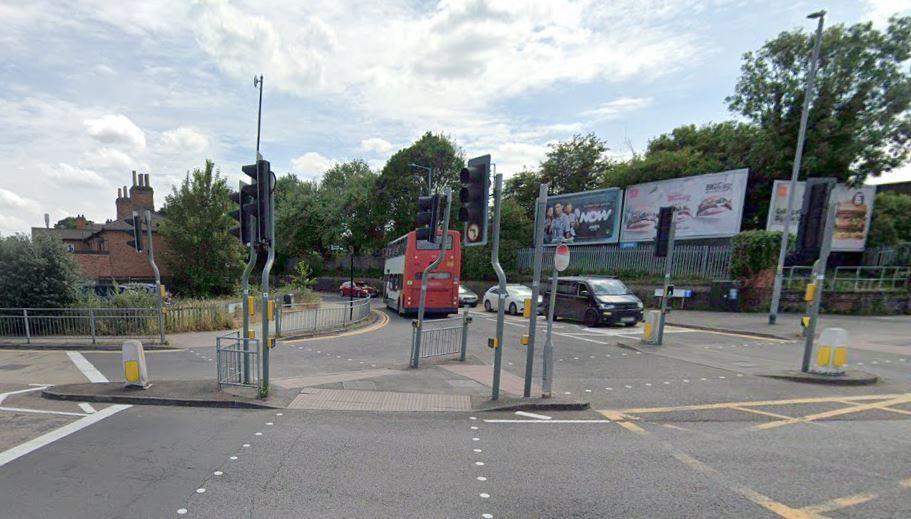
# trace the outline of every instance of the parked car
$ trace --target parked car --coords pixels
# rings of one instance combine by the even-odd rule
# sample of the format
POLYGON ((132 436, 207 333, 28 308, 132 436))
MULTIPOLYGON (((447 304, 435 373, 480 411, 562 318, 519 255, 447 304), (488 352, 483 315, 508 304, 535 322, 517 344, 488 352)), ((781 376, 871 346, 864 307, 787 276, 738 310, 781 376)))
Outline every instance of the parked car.
POLYGON ((459 291, 459 306, 461 307, 465 306, 472 307, 476 307, 478 303, 478 295, 471 290, 461 285, 460 284, 459 291))
MULTIPOLYGON (((530 299, 532 295, 531 289, 523 285, 513 284, 508 284, 506 287, 506 294, 505 309, 507 313, 518 315, 524 311, 525 299, 530 299)), ((483 299, 483 305, 485 310, 489 312, 496 311, 498 303, 499 287, 496 284, 485 292, 483 299)), ((541 295, 537 300, 541 303, 541 295)))
POLYGON ((378 295, 378 290, 371 286, 365 281, 361 281, 356 280, 352 289, 351 282, 347 281, 342 283, 339 288, 339 295, 343 297, 355 297, 359 298, 368 297, 374 297, 378 295))
MULTIPOLYGON (((634 326, 643 319, 643 303, 619 279, 609 278, 568 277, 558 279, 554 317, 580 321, 590 327, 602 324, 622 324, 626 326, 634 326)), ((546 312, 549 305, 549 293, 544 295, 540 310, 546 312)))

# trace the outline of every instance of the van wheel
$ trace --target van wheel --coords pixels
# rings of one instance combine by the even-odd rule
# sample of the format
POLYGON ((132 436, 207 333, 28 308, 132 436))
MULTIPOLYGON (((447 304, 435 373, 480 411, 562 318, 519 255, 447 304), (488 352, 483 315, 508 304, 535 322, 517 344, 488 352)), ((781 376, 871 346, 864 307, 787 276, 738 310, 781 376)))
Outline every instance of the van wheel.
POLYGON ((489 300, 485 300, 484 303, 484 307, 485 311, 490 312, 492 312, 492 308, 491 304, 489 300))
POLYGON ((517 307, 515 303, 511 303, 509 307, 509 312, 514 315, 518 315, 518 312, 517 307))
POLYGON ((598 323, 598 315, 596 311, 590 308, 585 314, 584 318, 584 322, 585 326, 590 327, 595 327, 598 323))

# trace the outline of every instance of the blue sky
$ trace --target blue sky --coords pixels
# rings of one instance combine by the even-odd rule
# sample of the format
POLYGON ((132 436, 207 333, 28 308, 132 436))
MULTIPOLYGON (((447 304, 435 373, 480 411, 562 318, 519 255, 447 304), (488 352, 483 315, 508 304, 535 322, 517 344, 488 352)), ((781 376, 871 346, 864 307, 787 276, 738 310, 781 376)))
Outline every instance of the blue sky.
MULTIPOLYGON (((591 131, 606 139, 617 158, 644 149, 648 140, 679 125, 731 119, 724 102, 738 78, 741 53, 754 49, 783 30, 815 27, 804 15, 820 8, 828 9, 827 25, 871 20, 881 26, 892 12, 911 12, 911 0, 831 1, 622 0, 442 1, 389 0, 381 2, 275 0, 242 2, 197 1, 118 2, 95 0, 65 2, 0 0, 0 149, 6 165, 0 172, 0 235, 43 225, 43 212, 55 220, 78 213, 100 222, 113 217, 115 189, 130 182, 130 170, 150 173, 158 204, 185 173, 209 158, 234 182, 241 166, 254 158, 257 93, 251 81, 255 73, 265 75, 262 152, 276 170, 316 179, 331 163, 360 157, 378 169, 390 155, 428 130, 450 134, 469 156, 490 153, 506 176, 539 162, 550 143, 591 131)), ((889 178, 911 178, 907 167, 889 178)))

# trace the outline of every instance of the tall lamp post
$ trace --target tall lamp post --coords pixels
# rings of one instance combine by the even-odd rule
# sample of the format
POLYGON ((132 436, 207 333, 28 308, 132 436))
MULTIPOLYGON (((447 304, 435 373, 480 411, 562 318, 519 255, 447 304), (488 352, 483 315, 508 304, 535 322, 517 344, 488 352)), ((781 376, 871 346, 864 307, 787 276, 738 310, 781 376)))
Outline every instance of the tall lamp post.
POLYGON ((428 190, 427 195, 433 195, 432 188, 432 168, 430 167, 423 166, 413 163, 408 165, 413 168, 417 168, 422 169, 427 171, 427 186, 428 190))
POLYGON ((788 247, 791 217, 794 205, 795 194, 802 158, 810 101, 813 96, 815 79, 822 40, 825 11, 821 10, 808 15, 807 19, 818 19, 815 42, 807 78, 797 143, 788 193, 788 201, 784 220, 778 260, 768 321, 770 325, 775 325, 777 318, 783 281, 783 268, 788 247))

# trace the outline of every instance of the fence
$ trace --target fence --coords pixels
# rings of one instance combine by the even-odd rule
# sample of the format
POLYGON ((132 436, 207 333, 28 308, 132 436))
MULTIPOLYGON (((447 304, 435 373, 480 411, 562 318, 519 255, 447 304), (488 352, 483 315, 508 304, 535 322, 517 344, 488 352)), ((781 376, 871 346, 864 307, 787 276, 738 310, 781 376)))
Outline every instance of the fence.
POLYGON ((260 378, 260 341, 256 339, 242 339, 239 332, 232 332, 216 338, 216 359, 217 377, 219 388, 225 385, 258 387, 260 378))
POLYGON ((869 248, 864 251, 863 262, 865 266, 904 266, 911 265, 911 244, 904 244, 893 247, 879 247, 869 248))
POLYGON ((460 360, 465 361, 467 347, 468 327, 472 319, 467 308, 465 308, 462 315, 458 317, 430 320, 425 319, 421 328, 417 327, 417 320, 413 321, 412 346, 411 356, 413 360, 417 334, 421 334, 421 343, 419 358, 426 358, 454 354, 460 354, 460 360))
POLYGON ((91 340, 94 345, 99 338, 157 338, 161 334, 157 308, 0 308, 0 339, 11 340, 23 340, 29 345, 35 339, 91 340))
MULTIPOLYGON (((838 266, 831 274, 826 277, 825 290, 837 292, 860 291, 891 291, 907 289, 911 284, 911 266, 876 266, 854 267, 838 266)), ((788 290, 803 290, 810 280, 812 273, 812 267, 806 266, 785 267, 783 274, 783 287, 788 290)))
POLYGON ((345 328, 364 320, 370 315, 370 298, 361 298, 351 302, 319 304, 315 306, 309 303, 286 305, 276 305, 276 336, 284 336, 305 334, 345 328))
MULTIPOLYGON (((572 247, 569 270, 581 273, 595 273, 616 274, 622 272, 637 272, 654 275, 664 274, 665 258, 655 258, 653 243, 639 243, 635 248, 621 248, 617 243, 590 247, 572 247)), ((729 279, 731 252, 731 245, 697 245, 675 244, 673 260, 673 275, 677 277, 697 277, 709 279, 729 279)), ((518 250, 517 267, 519 271, 529 271, 533 268, 534 249, 529 248, 518 250)), ((543 257, 545 271, 552 269, 554 248, 546 246, 543 257)))
POLYGON ((215 302, 205 304, 177 305, 164 307, 165 328, 167 332, 172 333, 195 331, 219 330, 233 327, 232 312, 229 311, 231 304, 215 302))

